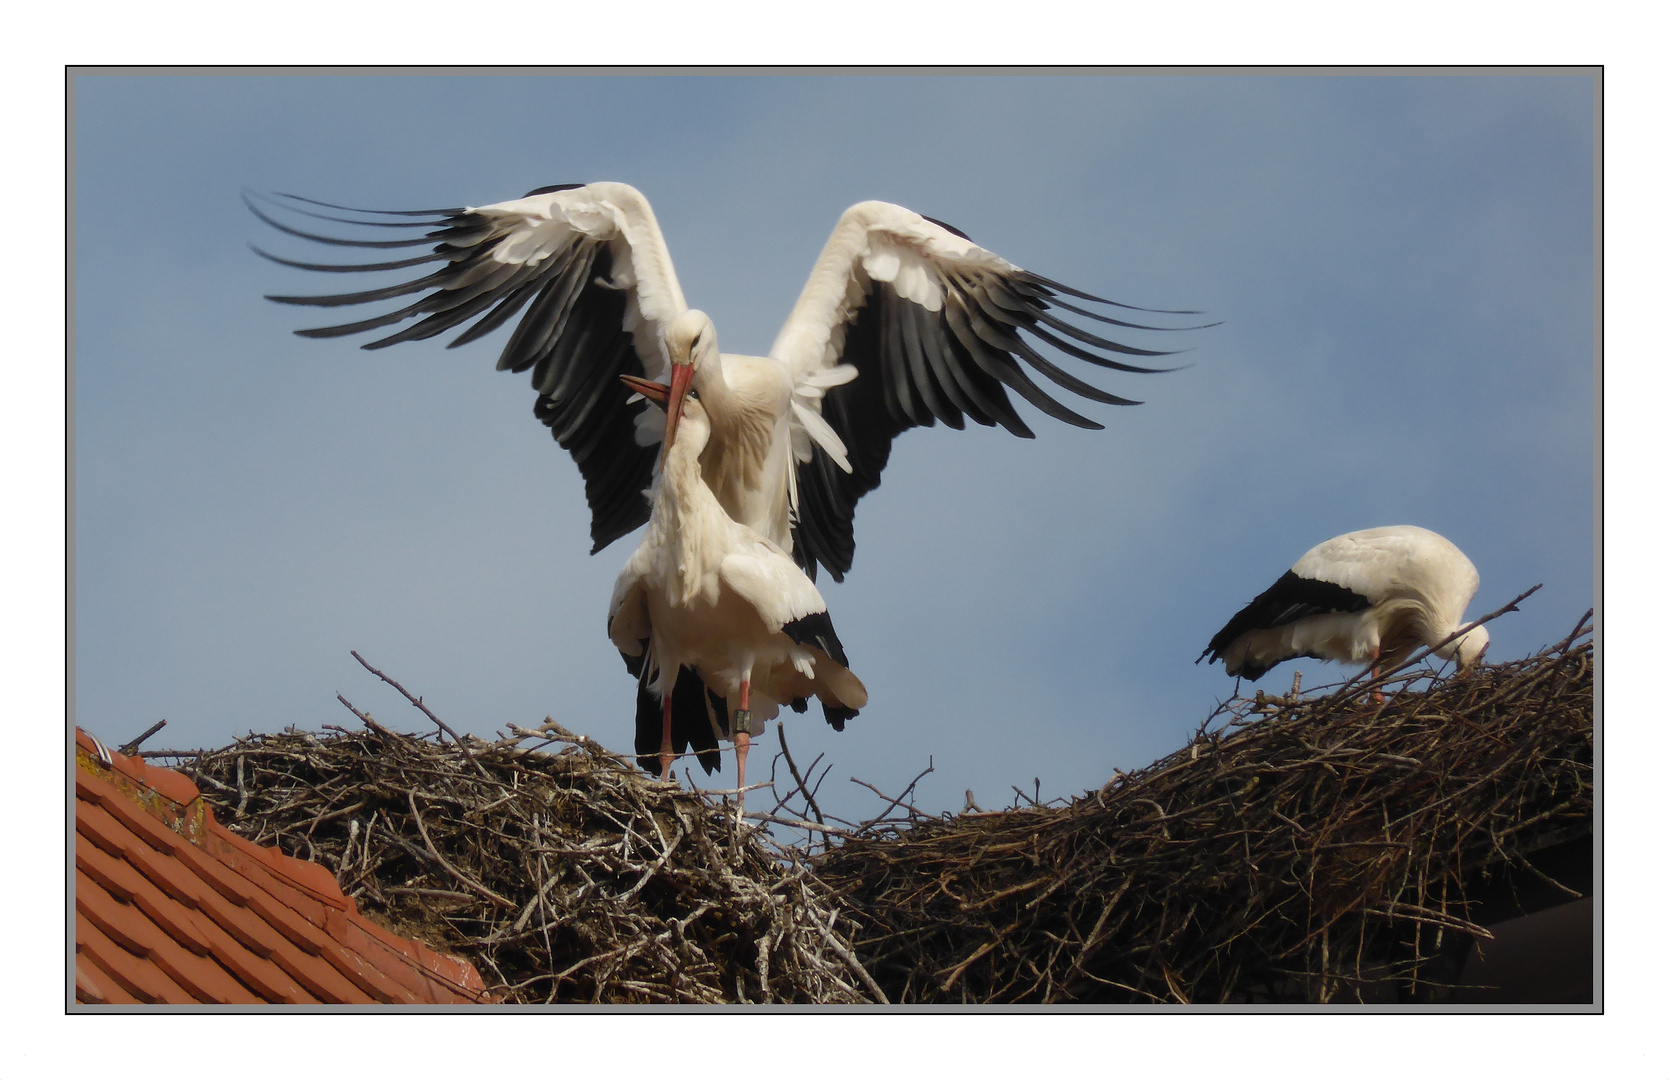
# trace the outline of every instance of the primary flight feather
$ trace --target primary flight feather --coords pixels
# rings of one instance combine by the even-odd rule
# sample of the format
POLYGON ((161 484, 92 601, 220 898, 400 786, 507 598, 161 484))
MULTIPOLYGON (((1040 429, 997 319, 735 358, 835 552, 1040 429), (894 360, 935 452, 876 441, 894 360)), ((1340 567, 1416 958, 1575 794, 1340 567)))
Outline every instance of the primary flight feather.
POLYGON ((297 332, 308 337, 336 337, 403 326, 364 345, 374 349, 464 328, 449 344, 464 345, 519 317, 499 357, 499 369, 531 373, 536 415, 574 458, 584 476, 594 552, 645 523, 650 512, 640 494, 649 483, 667 418, 653 402, 631 410, 621 374, 698 391, 713 431, 700 460, 705 481, 728 515, 785 549, 814 578, 820 565, 839 581, 852 566, 854 506, 879 484, 895 437, 915 426, 1000 425, 1020 437, 1032 437, 1009 394, 1066 423, 1091 429, 1102 426, 1065 405, 1026 372, 1086 400, 1119 406, 1137 403, 1088 384, 1044 353, 1122 372, 1155 373, 1124 358, 1166 354, 1113 341, 1085 327, 1084 320, 1127 329, 1160 330, 1107 312, 1132 309, 1016 267, 949 226, 888 202, 861 202, 843 213, 767 356, 721 353, 713 321, 687 304, 648 200, 624 183, 553 186, 489 206, 413 211, 364 211, 287 195, 270 198, 271 206, 328 222, 419 233, 405 238, 335 236, 298 228, 248 200, 251 211, 278 231, 317 243, 385 250, 429 248, 420 254, 360 263, 317 263, 259 253, 284 265, 324 274, 425 269, 419 276, 384 287, 329 295, 271 295, 283 304, 332 307, 416 297, 376 316, 297 332))

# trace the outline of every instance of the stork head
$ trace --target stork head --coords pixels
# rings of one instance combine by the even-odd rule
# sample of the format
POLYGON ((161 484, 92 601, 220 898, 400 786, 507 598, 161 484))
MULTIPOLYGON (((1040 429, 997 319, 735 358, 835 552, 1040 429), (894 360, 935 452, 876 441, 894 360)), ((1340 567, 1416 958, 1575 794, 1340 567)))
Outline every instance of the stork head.
POLYGON ((716 330, 710 316, 697 309, 688 309, 676 315, 664 333, 668 358, 671 362, 675 391, 679 370, 684 369, 693 374, 703 363, 715 359, 718 354, 716 330))
POLYGON ((707 314, 697 309, 688 309, 676 315, 664 333, 668 357, 671 364, 670 383, 670 401, 667 410, 667 424, 662 451, 671 446, 681 411, 677 403, 682 402, 688 392, 698 368, 706 362, 717 358, 718 352, 715 327, 707 314))
POLYGON ((1455 659, 1459 669, 1468 669, 1480 661, 1489 646, 1489 634, 1486 628, 1478 625, 1436 652, 1445 659, 1455 659))

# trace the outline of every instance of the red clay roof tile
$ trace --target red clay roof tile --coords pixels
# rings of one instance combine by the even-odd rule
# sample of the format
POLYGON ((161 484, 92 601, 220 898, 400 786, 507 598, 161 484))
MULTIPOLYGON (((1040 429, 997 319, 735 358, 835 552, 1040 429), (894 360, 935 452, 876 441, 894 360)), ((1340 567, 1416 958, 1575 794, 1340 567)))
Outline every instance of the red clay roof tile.
POLYGON ((204 939, 210 941, 220 962, 267 1001, 302 1002, 313 1000, 303 989, 268 960, 269 945, 277 941, 276 935, 264 935, 246 928, 238 909, 222 901, 216 892, 174 858, 158 852, 128 832, 100 806, 78 802, 78 837, 84 837, 136 868, 150 881, 191 911, 191 921, 204 939))
POLYGON ((139 1000, 121 988, 113 979, 82 952, 78 950, 76 958, 76 986, 77 1000, 100 1004, 137 1004, 139 1000))
MULTIPOLYGON (((326 935, 257 884, 262 878, 271 883, 270 875, 254 862, 244 861, 254 880, 238 875, 146 813, 142 803, 132 802, 94 776, 77 782, 79 789, 158 854, 175 857, 230 903, 214 904, 208 891, 201 894, 200 905, 257 954, 273 961, 318 1000, 352 1002, 411 1000, 378 972, 364 972, 333 949, 326 935)), ((142 850, 135 857, 154 863, 142 850)), ((323 905, 315 905, 322 920, 323 905)), ((275 881, 270 887, 284 891, 275 881)), ((298 893, 293 899, 306 902, 298 893)))
POLYGON ((148 918, 178 943, 199 956, 209 955, 212 950, 210 943, 197 931, 189 918, 189 909, 157 890, 131 865, 106 854, 78 833, 76 840, 76 869, 96 882, 117 900, 138 906, 148 918))
POLYGON ((214 961, 184 948, 166 931, 137 908, 108 895, 100 896, 101 886, 78 871, 76 878, 77 910, 137 959, 149 962, 198 1001, 228 1001, 247 998, 246 992, 214 961))
POLYGON ((151 1003, 184 1002, 195 1000, 157 968, 126 950, 78 911, 76 915, 77 943, 128 992, 142 1001, 151 1003))
POLYGON ((185 776, 112 752, 78 730, 76 760, 76 1001, 89 1004, 176 1003, 470 1003, 490 1000, 474 966, 393 934, 363 918, 326 868, 254 844, 219 825, 194 784, 185 776))

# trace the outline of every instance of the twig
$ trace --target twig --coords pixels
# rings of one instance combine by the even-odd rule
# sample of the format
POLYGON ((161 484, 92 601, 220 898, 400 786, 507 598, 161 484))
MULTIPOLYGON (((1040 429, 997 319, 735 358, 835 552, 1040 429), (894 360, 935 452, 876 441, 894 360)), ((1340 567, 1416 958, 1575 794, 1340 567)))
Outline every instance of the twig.
POLYGON ((780 720, 777 724, 777 732, 784 757, 797 787, 806 799, 808 805, 819 824, 824 823, 823 815, 811 792, 807 787, 789 751, 786 741, 783 724, 780 720))
MULTIPOLYGON (((1462 626, 1435 645, 1417 651, 1394 668, 1384 671, 1378 676, 1356 687, 1353 693, 1381 687, 1402 672, 1414 666, 1473 629, 1492 621, 1506 613, 1518 611, 1518 604, 1542 588, 1543 584, 1537 584, 1526 590, 1502 607, 1472 622, 1462 626)), ((1346 682, 1346 687, 1372 671, 1370 667, 1346 682)))
POLYGON ((435 847, 429 835, 417 806, 414 793, 408 790, 407 795, 413 818, 430 856, 444 869, 461 882, 502 907, 516 910, 516 905, 459 870, 443 857, 435 847))
POLYGON ((143 742, 166 726, 168 720, 162 719, 157 722, 133 739, 119 747, 118 752, 126 756, 134 756, 143 742))
POLYGON ((796 818, 784 818, 770 813, 745 811, 743 817, 771 824, 777 824, 794 828, 814 831, 830 835, 847 836, 856 835, 849 830, 796 818))
POLYGON ((395 733, 376 722, 367 714, 358 709, 338 692, 337 700, 350 710, 364 725, 379 734, 390 737, 395 737, 395 733))
POLYGON ((830 929, 814 918, 813 924, 833 952, 843 960, 880 1004, 890 1004, 889 999, 857 957, 842 943, 834 936, 830 929))
POLYGON ((367 670, 397 690, 412 704, 418 708, 445 733, 450 736, 459 749, 482 776, 488 775, 469 748, 450 727, 438 718, 423 702, 421 698, 411 694, 398 682, 371 665, 353 649, 349 653, 367 670))
MULTIPOLYGON (((919 773, 896 798, 890 799, 880 814, 868 820, 858 827, 857 831, 861 832, 870 826, 883 820, 888 812, 894 807, 899 805, 909 796, 920 779, 934 771, 931 755, 930 764, 919 773)), ((887 796, 872 785, 854 778, 850 778, 851 782, 859 784, 868 788, 884 799, 887 796)), ((913 807, 909 807, 913 815, 913 807)))

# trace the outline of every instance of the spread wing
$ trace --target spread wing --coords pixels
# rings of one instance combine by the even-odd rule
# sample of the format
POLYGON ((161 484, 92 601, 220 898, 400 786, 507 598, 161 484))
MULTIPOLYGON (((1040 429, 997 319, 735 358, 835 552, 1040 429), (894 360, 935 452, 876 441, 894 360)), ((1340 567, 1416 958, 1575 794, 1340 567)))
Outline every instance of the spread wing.
POLYGON ((795 557, 813 577, 819 562, 838 581, 851 566, 854 549, 853 516, 856 502, 879 485, 894 438, 909 428, 943 423, 960 430, 967 418, 986 427, 999 424, 1019 437, 1033 437, 1009 397, 1010 391, 1051 417, 1084 429, 1103 426, 1065 406, 1026 374, 1028 367, 1058 387, 1090 401, 1124 406, 1138 403, 1092 386, 1045 356, 1040 347, 1095 366, 1134 373, 1163 371, 1114 359, 1119 356, 1150 357, 1168 353, 1124 345, 1092 333, 1065 315, 1138 330, 1173 329, 1125 321, 1083 306, 1079 302, 1129 309, 1015 267, 948 226, 887 202, 865 202, 845 211, 770 353, 790 367, 796 388, 796 417, 812 436, 797 440, 795 557), (845 446, 845 461, 830 452, 829 433, 845 446))
POLYGON ((469 324, 448 346, 465 345, 521 315, 498 361, 498 370, 529 372, 537 397, 535 413, 581 469, 592 516, 593 553, 646 522, 649 510, 641 494, 650 481, 662 419, 658 405, 627 409, 631 393, 617 378, 626 373, 664 383, 668 372, 661 331, 686 305, 655 217, 641 193, 620 183, 544 187, 522 198, 481 207, 412 211, 359 211, 294 196, 274 196, 266 202, 291 214, 364 228, 352 237, 309 232, 280 220, 245 196, 255 216, 283 233, 322 244, 386 250, 428 248, 420 254, 352 264, 303 262, 256 251, 281 265, 325 273, 379 273, 426 268, 418 276, 362 291, 325 295, 267 297, 280 303, 318 307, 350 306, 415 296, 415 300, 358 321, 296 331, 303 337, 330 338, 405 326, 362 346, 370 350, 438 335, 469 324), (357 216, 336 216, 322 210, 346 211, 357 216))

